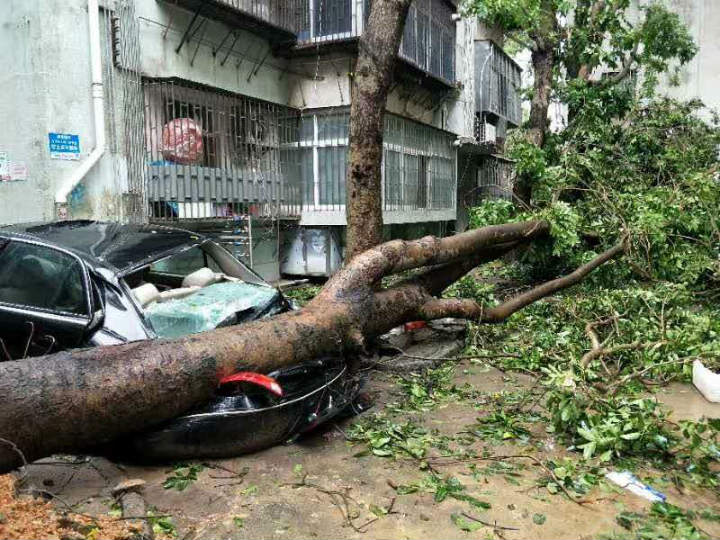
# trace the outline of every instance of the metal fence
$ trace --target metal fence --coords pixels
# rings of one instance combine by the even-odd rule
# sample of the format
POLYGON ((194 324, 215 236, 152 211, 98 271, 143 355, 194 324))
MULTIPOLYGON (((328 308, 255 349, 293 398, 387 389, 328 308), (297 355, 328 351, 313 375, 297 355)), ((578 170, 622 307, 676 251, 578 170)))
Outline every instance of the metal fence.
POLYGON ((173 81, 158 81, 146 80, 144 84, 146 177, 150 216, 155 219, 205 219, 249 214, 257 216, 298 215, 300 210, 300 188, 284 181, 282 159, 284 147, 296 141, 297 113, 286 107, 242 96, 191 86, 173 81))
MULTIPOLYGON (((449 82, 455 82, 455 58, 456 36, 455 24, 452 19, 453 9, 443 0, 415 0, 410 8, 399 52, 399 56, 419 68, 449 82)), ((360 37, 363 31, 369 15, 370 0, 307 0, 307 9, 304 21, 298 33, 298 43, 320 43, 360 37)))
POLYGON ((302 23, 307 17, 307 4, 309 0, 214 0, 219 4, 242 12, 255 18, 269 23, 297 34, 301 29, 302 23))
POLYGON ((505 52, 491 41, 476 41, 475 68, 476 92, 476 106, 478 112, 491 113, 503 118, 512 126, 518 126, 521 122, 522 116, 520 90, 521 86, 521 69, 505 52))

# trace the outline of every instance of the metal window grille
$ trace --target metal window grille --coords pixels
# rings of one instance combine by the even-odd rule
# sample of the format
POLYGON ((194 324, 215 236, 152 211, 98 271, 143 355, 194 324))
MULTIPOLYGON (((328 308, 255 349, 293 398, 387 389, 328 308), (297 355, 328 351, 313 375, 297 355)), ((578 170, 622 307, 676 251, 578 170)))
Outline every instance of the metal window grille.
POLYGON ((518 126, 521 122, 522 115, 520 94, 521 80, 521 69, 503 50, 490 41, 477 41, 476 46, 476 106, 478 112, 491 113, 505 119, 511 126, 518 126))
POLYGON ((477 169, 478 201, 484 199, 499 199, 512 200, 513 187, 512 172, 512 161, 496 156, 487 156, 482 159, 477 169))
POLYGON ((333 41, 361 36, 369 11, 369 0, 305 0, 305 10, 298 29, 298 42, 320 42, 333 41))
MULTIPOLYGON (((453 9, 443 0, 416 0, 410 7, 399 52, 400 57, 421 69, 449 82, 455 82, 455 64, 456 26, 452 19, 453 9)), ((331 41, 359 37, 362 33, 369 14, 370 0, 307 0, 307 14, 298 35, 298 42, 302 43, 331 41)))
POLYGON ((407 17, 400 49, 399 56, 417 67, 449 82, 455 82, 455 63, 456 29, 455 24, 452 19, 453 9, 443 0, 416 0, 411 6, 407 17))
POLYGON ((193 86, 182 82, 145 80, 144 85, 145 109, 145 143, 147 190, 150 216, 154 219, 208 219, 251 214, 257 216, 299 215, 301 190, 294 182, 293 167, 287 147, 296 144, 298 124, 297 113, 289 108, 247 97, 193 86), (187 134, 188 121, 199 127, 201 138, 192 142, 182 140, 187 134), (175 141, 167 141, 169 133, 174 133, 175 141))
POLYGON ((307 0, 216 0, 218 3, 247 14, 251 16, 292 32, 296 33, 301 30, 302 22, 307 16, 307 0))
MULTIPOLYGON (((387 114, 384 137, 383 174, 383 206, 386 212, 399 212, 415 210, 446 210, 455 208, 455 154, 452 134, 400 117, 387 114)), ((302 185, 303 209, 310 212, 344 211, 346 199, 345 185, 347 172, 349 121, 349 111, 333 109, 304 115, 300 118, 299 136, 296 148, 287 151, 295 156, 286 158, 282 162, 296 164, 291 166, 293 179, 289 181, 289 185, 302 185)))

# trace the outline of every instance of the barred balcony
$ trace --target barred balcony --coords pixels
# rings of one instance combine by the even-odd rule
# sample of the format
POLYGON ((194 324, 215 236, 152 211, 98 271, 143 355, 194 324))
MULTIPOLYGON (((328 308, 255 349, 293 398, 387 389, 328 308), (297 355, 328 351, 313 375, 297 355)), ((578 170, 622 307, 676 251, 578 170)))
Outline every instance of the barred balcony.
MULTIPOLYGON (((411 70, 421 75, 429 76, 446 86, 455 85, 455 63, 456 29, 452 16, 455 8, 445 0, 415 0, 410 7, 399 52, 399 56, 411 70)), ((369 15, 370 0, 305 0, 307 8, 299 30, 297 44, 292 50, 291 54, 316 54, 318 46, 332 43, 352 47, 356 46, 357 38, 362 35, 369 15)))
POLYGON ((307 17, 307 6, 308 0, 176 0, 171 2, 192 11, 196 17, 200 16, 220 21, 231 27, 244 29, 256 33, 260 33, 271 42, 277 44, 288 42, 294 42, 297 34, 301 29, 302 23, 307 17))
POLYGON ((476 111, 484 120, 491 119, 505 121, 509 127, 517 127, 521 122, 522 116, 520 90, 521 82, 521 69, 517 63, 499 47, 491 41, 476 41, 475 68, 476 92, 476 111))

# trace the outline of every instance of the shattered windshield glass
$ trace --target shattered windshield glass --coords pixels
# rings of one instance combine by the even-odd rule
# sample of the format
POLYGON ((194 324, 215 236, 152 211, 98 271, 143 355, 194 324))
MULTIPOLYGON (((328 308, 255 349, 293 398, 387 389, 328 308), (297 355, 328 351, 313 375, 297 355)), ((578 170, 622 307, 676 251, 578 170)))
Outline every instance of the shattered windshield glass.
POLYGON ((261 311, 277 296, 277 291, 270 287, 239 282, 223 282, 207 286, 186 297, 149 305, 145 310, 145 315, 158 335, 165 338, 173 338, 210 330, 222 326, 235 324, 238 320, 238 315, 251 310, 261 311))

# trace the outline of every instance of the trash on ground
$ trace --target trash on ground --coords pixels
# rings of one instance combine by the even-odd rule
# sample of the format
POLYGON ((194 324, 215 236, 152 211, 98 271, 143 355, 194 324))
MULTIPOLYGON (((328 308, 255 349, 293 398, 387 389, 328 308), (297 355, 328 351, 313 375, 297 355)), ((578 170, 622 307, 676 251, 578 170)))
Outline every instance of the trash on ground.
POLYGON ((608 480, 625 489, 652 502, 662 502, 666 501, 666 495, 645 484, 629 471, 611 471, 605 475, 608 480))
POLYGON ((693 363, 693 384, 704 397, 709 401, 715 403, 720 403, 720 374, 714 372, 704 366, 700 360, 695 360, 693 363))

